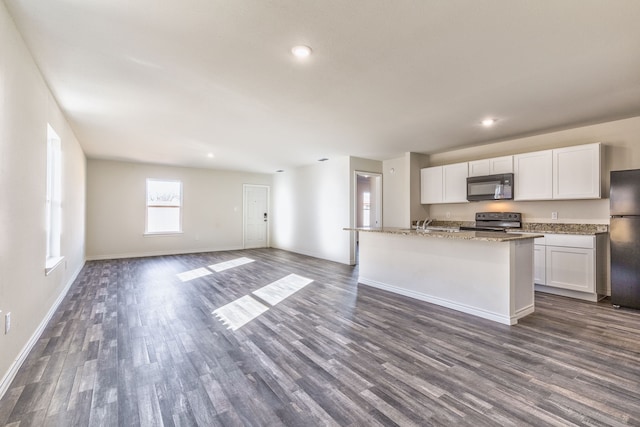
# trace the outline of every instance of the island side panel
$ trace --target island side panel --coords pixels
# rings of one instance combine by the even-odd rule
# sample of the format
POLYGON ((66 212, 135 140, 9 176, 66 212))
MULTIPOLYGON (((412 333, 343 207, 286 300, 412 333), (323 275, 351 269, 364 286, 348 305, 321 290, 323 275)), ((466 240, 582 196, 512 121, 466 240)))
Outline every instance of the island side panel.
MULTIPOLYGON (((518 319, 514 315, 513 291, 518 280, 515 276, 514 266, 518 257, 514 255, 515 242, 492 242, 476 240, 432 238, 416 235, 402 235, 383 233, 360 233, 360 251, 359 282, 365 284, 434 303, 505 324, 516 324, 518 319)), ((533 269, 533 245, 523 245, 531 250, 531 259, 529 269, 533 269)))
POLYGON ((534 244, 533 240, 518 240, 510 243, 513 247, 512 252, 512 264, 511 268, 512 274, 512 300, 511 315, 519 319, 534 312, 534 250, 533 252, 534 244))

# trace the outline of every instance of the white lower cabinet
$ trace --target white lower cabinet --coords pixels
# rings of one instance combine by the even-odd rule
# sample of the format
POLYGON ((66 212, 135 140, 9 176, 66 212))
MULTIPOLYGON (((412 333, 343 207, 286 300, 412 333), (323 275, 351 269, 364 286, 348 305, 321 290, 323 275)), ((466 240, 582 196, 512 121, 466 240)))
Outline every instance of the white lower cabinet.
POLYGON ((596 301, 606 295, 606 234, 589 235, 545 234, 544 239, 537 239, 534 248, 534 281, 536 290, 590 301, 596 301))
POLYGON ((550 286, 577 291, 586 292, 595 292, 595 282, 594 278, 595 274, 594 267, 595 250, 591 249, 551 246, 547 246, 546 249, 546 286, 550 286))
POLYGON ((534 244, 534 283, 544 285, 546 282, 546 247, 543 245, 534 244))

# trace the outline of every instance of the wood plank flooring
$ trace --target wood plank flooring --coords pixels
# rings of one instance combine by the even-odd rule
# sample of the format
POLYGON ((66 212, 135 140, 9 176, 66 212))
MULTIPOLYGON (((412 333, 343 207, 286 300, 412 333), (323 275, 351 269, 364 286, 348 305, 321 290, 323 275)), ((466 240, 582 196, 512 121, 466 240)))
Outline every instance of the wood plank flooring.
POLYGON ((510 327, 357 284, 356 268, 278 250, 261 249, 175 256, 88 262, 0 403, 0 426, 109 426, 395 426, 460 425, 478 426, 571 425, 607 426, 640 425, 640 311, 613 309, 609 303, 588 303, 537 293, 536 312, 510 327), (247 295, 267 310, 235 331, 230 329, 212 312, 247 295), (275 306, 251 293, 292 274, 314 280, 275 306), (206 267, 244 257, 255 261, 216 272, 206 267))

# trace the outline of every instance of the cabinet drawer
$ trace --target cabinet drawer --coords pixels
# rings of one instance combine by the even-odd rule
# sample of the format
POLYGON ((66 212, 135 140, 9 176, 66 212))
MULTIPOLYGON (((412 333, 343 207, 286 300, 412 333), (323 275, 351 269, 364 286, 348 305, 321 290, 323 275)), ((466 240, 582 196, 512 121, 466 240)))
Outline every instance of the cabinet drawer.
MULTIPOLYGON (((534 239, 534 244, 537 245, 545 245, 545 237, 539 237, 534 239)), ((542 233, 528 232, 518 232, 518 234, 528 235, 535 234, 539 235, 542 233)))
POLYGON ((595 248, 595 236, 589 235, 578 235, 556 234, 545 234, 545 244, 548 246, 558 246, 576 248, 580 248, 591 249, 595 248))

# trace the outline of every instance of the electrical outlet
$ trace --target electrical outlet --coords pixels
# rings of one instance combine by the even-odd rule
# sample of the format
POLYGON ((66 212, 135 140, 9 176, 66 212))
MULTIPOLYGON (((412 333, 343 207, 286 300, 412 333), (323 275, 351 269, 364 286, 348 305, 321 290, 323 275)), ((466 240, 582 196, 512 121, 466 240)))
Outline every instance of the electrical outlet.
POLYGON ((551 215, 551 219, 553 220, 557 220, 558 218, 558 212, 552 212, 551 215))
POLYGON ((5 314, 5 335, 9 333, 11 326, 11 314, 10 312, 5 314))
POLYGON ((446 212, 446 218, 449 219, 451 218, 451 214, 450 212, 446 212))

